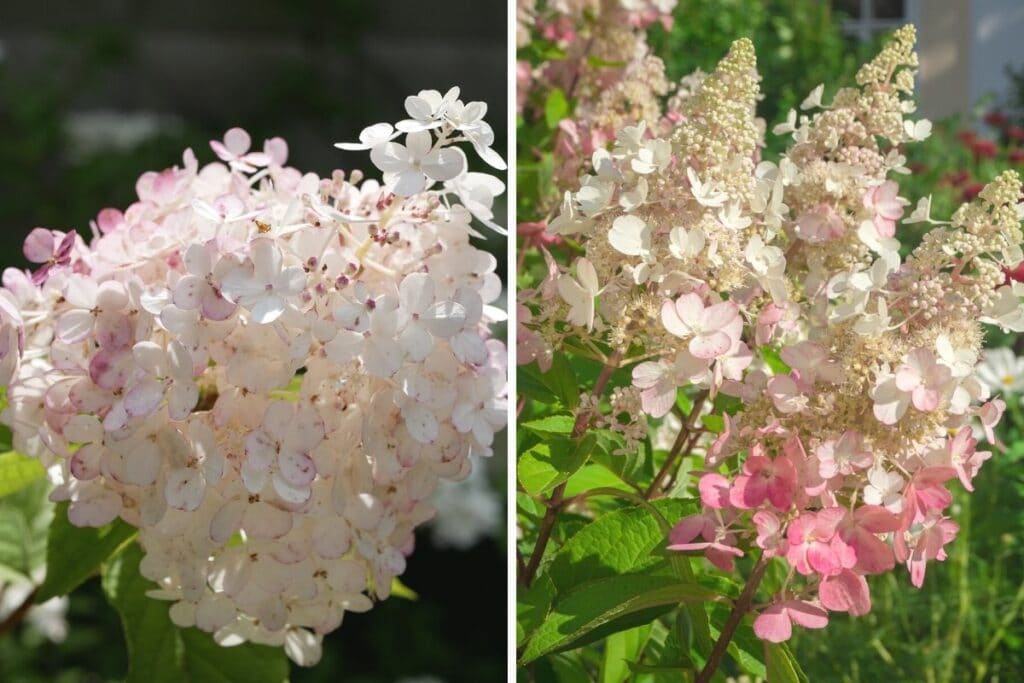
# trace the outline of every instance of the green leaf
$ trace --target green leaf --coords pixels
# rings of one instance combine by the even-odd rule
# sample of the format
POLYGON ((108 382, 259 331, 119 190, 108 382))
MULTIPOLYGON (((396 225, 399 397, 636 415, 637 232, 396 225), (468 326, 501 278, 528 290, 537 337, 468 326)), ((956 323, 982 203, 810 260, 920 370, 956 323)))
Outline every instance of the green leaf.
POLYGON ((548 442, 535 445, 520 456, 518 460, 518 478, 525 491, 533 495, 539 495, 552 489, 567 479, 587 461, 588 453, 575 443, 562 438, 553 438, 548 442))
POLYGON ((35 481, 45 477, 45 469, 37 459, 12 451, 0 453, 0 497, 6 496, 22 489, 35 481))
MULTIPOLYGON (((667 540, 657 519, 648 509, 633 507, 604 515, 580 530, 559 549, 546 572, 560 593, 565 593, 582 582, 638 571, 663 561, 664 557, 653 553, 667 545, 667 540)), ((692 509, 694 503, 675 499, 662 499, 651 504, 672 523, 692 509)))
POLYGON ((67 516, 68 504, 64 502, 58 504, 50 526, 47 542, 47 575, 37 594, 36 602, 43 602, 53 597, 68 594, 98 571, 102 564, 125 547, 136 535, 136 529, 120 519, 100 528, 80 528, 71 524, 67 516))
MULTIPOLYGON (((767 681, 771 683, 801 683, 801 677, 802 673, 785 644, 774 644, 764 641, 764 652, 767 681)), ((802 680, 807 680, 805 675, 802 680)))
POLYGON ((558 125, 560 121, 568 116, 570 110, 569 103, 561 89, 555 88, 549 94, 544 106, 545 120, 549 129, 555 129, 558 125))
POLYGON ((572 411, 579 403, 579 391, 576 375, 564 354, 555 354, 550 370, 542 373, 536 363, 520 366, 517 370, 517 390, 519 394, 545 404, 560 403, 572 411))
POLYGON ((516 622, 517 632, 517 647, 522 645, 533 633, 546 617, 556 596, 555 586, 546 574, 537 577, 528 589, 519 588, 516 592, 517 602, 517 618, 516 622))
POLYGON ((717 600, 718 596, 699 585, 681 583, 674 577, 638 575, 625 575, 608 577, 585 583, 558 600, 547 617, 529 641, 522 658, 523 665, 545 655, 579 646, 595 639, 589 636, 605 637, 615 632, 649 622, 661 614, 684 602, 717 600))
POLYGON ((719 415, 710 414, 701 417, 702 422, 706 430, 713 433, 720 433, 724 431, 724 419, 719 415))
POLYGON ((554 415, 522 423, 518 427, 539 434, 544 435, 555 434, 568 435, 572 433, 574 427, 575 419, 572 415, 554 415))
POLYGON ((35 481, 18 491, 0 499, 0 580, 30 581, 34 571, 44 565, 46 557, 46 544, 47 530, 53 515, 53 505, 47 498, 49 484, 45 478, 35 481))
POLYGON ((616 633, 608 637, 605 644, 603 665, 601 672, 600 683, 624 683, 630 675, 629 663, 637 660, 643 650, 651 631, 650 624, 616 633))
POLYGON ((613 488, 628 492, 634 490, 619 477, 603 465, 592 463, 585 465, 569 478, 565 491, 565 496, 570 498, 591 489, 602 488, 613 488))
POLYGON ((760 347, 758 352, 765 363, 771 370, 774 375, 790 373, 790 368, 781 358, 777 350, 770 346, 765 345, 760 347))
POLYGON ((254 645, 250 643, 228 648, 217 645, 210 635, 193 628, 181 629, 172 623, 168 614, 169 603, 147 597, 145 593, 156 586, 138 572, 143 550, 136 544, 132 544, 113 559, 104 572, 103 587, 108 599, 122 618, 130 664, 125 683, 282 683, 288 679, 288 664, 281 649, 254 645))

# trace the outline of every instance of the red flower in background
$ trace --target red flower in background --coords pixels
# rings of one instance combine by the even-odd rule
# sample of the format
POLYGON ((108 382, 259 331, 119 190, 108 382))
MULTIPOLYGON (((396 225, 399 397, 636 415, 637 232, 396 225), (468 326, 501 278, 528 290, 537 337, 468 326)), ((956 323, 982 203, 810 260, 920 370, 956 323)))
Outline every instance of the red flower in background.
POLYGON ((1006 134, 1012 139, 1020 141, 1024 140, 1024 127, 1014 125, 1006 128, 1006 134))
POLYGON ((978 182, 973 182, 964 188, 961 195, 963 202, 968 202, 974 199, 981 191, 986 186, 982 183, 978 182))
POLYGON ((1011 149, 1008 153, 1008 157, 1011 162, 1016 163, 1020 163, 1024 162, 1024 149, 1017 148, 1011 149))
POLYGON ((983 119, 985 123, 993 127, 1002 128, 1006 126, 1009 122, 1008 116, 998 111, 991 111, 983 119))
POLYGON ((993 158, 997 155, 998 149, 996 143, 990 139, 980 138, 975 138, 969 146, 976 160, 984 158, 993 158))

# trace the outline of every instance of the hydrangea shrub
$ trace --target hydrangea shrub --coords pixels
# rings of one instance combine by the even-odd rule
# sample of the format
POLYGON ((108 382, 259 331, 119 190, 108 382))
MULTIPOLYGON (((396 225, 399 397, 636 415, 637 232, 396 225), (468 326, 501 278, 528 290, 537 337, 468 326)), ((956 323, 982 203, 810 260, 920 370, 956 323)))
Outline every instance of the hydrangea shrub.
MULTIPOLYGON (((899 195, 905 147, 928 137, 932 124, 914 117, 915 31, 910 25, 895 32, 882 51, 829 99, 820 85, 770 133, 790 140, 777 161, 761 158, 767 125, 755 115, 760 93, 753 43, 738 39, 713 72, 665 84, 630 2, 602 2, 571 8, 557 2, 523 16, 526 29, 571 34, 563 58, 530 66, 539 82, 570 69, 571 98, 554 140, 584 132, 587 144, 555 147, 554 177, 565 194, 560 206, 536 207, 550 219, 520 227, 522 246, 517 341, 520 382, 520 664, 596 668, 616 680, 624 659, 632 672, 711 679, 720 669, 789 681, 802 676, 785 644, 795 628, 823 629, 837 612, 859 617, 872 609, 868 577, 905 569, 918 588, 958 533, 950 487, 971 489, 1004 408, 976 374, 987 325, 1024 331, 1023 288, 1004 273, 1021 262, 1021 178, 1006 170, 946 220, 932 218, 928 198, 911 210, 899 195), (901 250, 900 229, 915 222, 930 227, 916 248, 901 250), (603 639, 603 649, 573 653, 579 646, 603 639)), ((669 21, 671 2, 659 7, 669 21)))
MULTIPOLYGON (((41 463, 53 485, 50 499, 62 502, 51 530, 48 573, 42 593, 64 593, 105 563, 116 568, 103 578, 113 603, 123 612, 131 652, 135 616, 153 607, 125 603, 134 593, 167 602, 174 625, 206 631, 224 647, 250 642, 281 647, 302 666, 319 661, 322 637, 340 626, 346 612, 362 612, 389 596, 415 545, 414 530, 436 512, 427 500, 440 481, 467 478, 477 457, 489 457, 494 436, 506 423, 506 350, 489 325, 504 318, 496 259, 473 245, 474 220, 498 230, 491 207, 505 185, 493 175, 470 171, 465 149, 499 170, 504 169, 482 102, 463 103, 457 89, 422 92, 406 99, 407 120, 371 126, 344 149, 367 149, 384 180, 338 171, 325 178, 288 166, 288 146, 278 137, 254 148, 248 133, 237 127, 210 144, 217 160, 202 165, 189 149, 178 166, 139 177, 136 202, 124 210, 103 209, 91 226, 91 236, 37 227, 24 242, 33 271, 4 270, 0 295, 0 381, 7 389, 1 421, 12 429, 14 450, 41 463), (128 566, 117 554, 132 558, 142 578, 131 579, 128 566), (140 551, 122 549, 136 534, 140 551)), ((199 641, 185 635, 184 650, 199 641)))

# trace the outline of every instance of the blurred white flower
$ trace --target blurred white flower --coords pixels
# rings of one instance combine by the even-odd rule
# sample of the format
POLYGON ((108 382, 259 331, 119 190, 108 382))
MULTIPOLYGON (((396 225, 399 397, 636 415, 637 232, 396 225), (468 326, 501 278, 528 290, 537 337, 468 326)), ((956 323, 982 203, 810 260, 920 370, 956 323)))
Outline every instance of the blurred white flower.
POLYGON ((501 504, 495 492, 490 488, 484 466, 486 462, 477 460, 469 477, 461 482, 441 481, 431 502, 438 511, 431 523, 432 529, 431 537, 436 547, 452 547, 458 549, 468 549, 484 537, 493 535, 498 529, 502 516, 501 504))
MULTIPOLYGON (((107 150, 129 150, 163 132, 173 131, 181 126, 180 121, 173 116, 151 112, 126 112, 111 110, 93 110, 87 111, 71 112, 65 120, 64 126, 70 142, 70 155, 78 158, 107 150)), ((0 51, 0 61, 2 61, 2 51, 0 51)))
POLYGON ((1024 358, 1016 356, 1011 349, 1003 347, 986 350, 980 363, 977 368, 977 375, 981 382, 987 386, 992 393, 1015 394, 1024 390, 1024 358))
MULTIPOLYGON (((25 616, 25 623, 30 627, 52 642, 57 643, 63 642, 67 635, 67 623, 65 617, 69 601, 67 596, 59 596, 51 599, 41 604, 31 606, 25 616)), ((21 606, 30 595, 34 587, 34 583, 24 582, 4 585, 0 584, 0 621, 2 621, 21 606)))

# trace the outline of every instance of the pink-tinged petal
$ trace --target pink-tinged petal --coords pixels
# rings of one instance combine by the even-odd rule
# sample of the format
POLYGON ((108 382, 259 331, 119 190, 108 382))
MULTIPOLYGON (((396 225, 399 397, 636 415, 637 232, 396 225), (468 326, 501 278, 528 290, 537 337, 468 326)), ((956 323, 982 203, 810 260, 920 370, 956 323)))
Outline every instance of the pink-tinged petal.
POLYGON ((768 496, 768 485, 766 480, 759 475, 740 475, 735 480, 730 491, 729 500, 734 507, 745 509, 751 509, 760 506, 768 496))
POLYGON ((808 602, 795 600, 791 600, 784 603, 788 615, 792 622, 809 629, 818 629, 825 628, 828 623, 828 616, 826 611, 808 602))
POLYGON ((43 228, 35 228, 29 234, 24 241, 23 252, 26 258, 33 263, 45 263, 54 255, 56 246, 53 231, 43 228))
POLYGON ((81 309, 73 309, 66 312, 59 317, 55 329, 57 339, 66 343, 76 343, 82 341, 88 337, 92 330, 95 319, 89 311, 81 309))
POLYGON ((387 378, 393 376, 401 366, 404 359, 404 354, 400 346, 395 342, 384 339, 379 339, 364 349, 363 358, 364 366, 367 372, 378 377, 387 378))
POLYGON ((291 530, 293 522, 292 514, 262 501, 258 501, 248 506, 241 520, 241 526, 250 537, 258 539, 274 539, 282 537, 291 530))
POLYGON ((303 402, 298 405, 293 418, 289 426, 290 430, 285 441, 290 447, 305 451, 310 451, 320 444, 325 434, 325 426, 324 421, 316 407, 309 403, 303 402))
POLYGON ((796 477, 789 478, 777 475, 768 481, 767 494, 768 498, 772 505, 780 510, 786 510, 791 507, 796 488, 796 477))
POLYGON ((912 393, 912 400, 914 407, 923 412, 930 412, 936 409, 940 403, 941 393, 937 390, 928 388, 924 386, 918 386, 912 393))
POLYGON ((896 387, 901 391, 906 392, 912 391, 921 384, 921 377, 918 371, 913 367, 903 366, 896 371, 894 379, 896 387))
POLYGON ((869 588, 865 578, 850 571, 845 571, 838 575, 823 579, 819 588, 819 597, 823 606, 830 611, 848 612, 853 616, 860 616, 870 612, 871 604, 869 588))
POLYGON ((161 454, 158 446, 153 442, 147 440, 133 447, 130 454, 122 455, 124 462, 123 483, 139 486, 149 486, 155 482, 159 476, 161 468, 161 454))
POLYGON ((311 495, 311 490, 308 486, 296 486, 284 480, 280 474, 276 473, 272 477, 272 482, 274 490, 281 499, 292 504, 301 504, 307 501, 311 495))
POLYGON ((172 302, 179 308, 185 310, 194 310, 199 308, 201 299, 205 289, 211 287, 202 277, 195 275, 186 275, 180 279, 174 288, 172 295, 172 302))
POLYGON ((729 505, 730 485, 729 481, 723 476, 717 473, 709 473, 702 476, 699 482, 699 490, 702 503, 706 506, 715 509, 721 509, 729 505))
POLYGON ((240 529, 244 513, 248 510, 246 501, 234 499, 227 502, 215 513, 210 523, 209 536, 214 543, 224 544, 240 529))
POLYGON ((111 350, 102 348, 93 356, 89 366, 89 376, 98 387, 113 391, 122 389, 132 373, 134 365, 131 352, 124 349, 117 349, 111 350))
POLYGON ((224 147, 234 156, 240 156, 245 154, 251 148, 251 139, 247 131, 239 127, 235 127, 228 130, 225 134, 223 140, 224 147))
POLYGON ((665 380, 659 385, 641 391, 641 406, 645 412, 655 418, 662 417, 670 412, 675 403, 677 387, 672 382, 665 380))
POLYGON ((120 496, 114 492, 96 485, 91 485, 80 491, 78 498, 71 501, 68 510, 69 521, 75 526, 82 527, 102 527, 113 521, 120 513, 122 506, 122 501, 120 496))
POLYGON ((735 303, 728 301, 716 304, 704 309, 702 316, 702 328, 706 330, 721 330, 737 320, 739 315, 738 308, 735 303))
POLYGON ((289 483, 297 487, 307 487, 316 477, 316 467, 309 455, 303 452, 288 450, 280 453, 277 459, 278 468, 282 478, 289 483))
POLYGON ((157 409, 164 397, 164 384, 153 378, 146 378, 139 382, 126 393, 124 400, 125 409, 130 416, 137 417, 150 415, 157 409))
POLYGON ((325 345, 324 349, 329 359, 340 365, 346 364, 356 358, 363 347, 364 341, 363 335, 355 332, 350 332, 342 330, 329 342, 325 345))
POLYGON ((757 637, 768 642, 779 643, 789 640, 792 635, 792 624, 785 608, 778 603, 767 608, 754 620, 753 627, 754 632, 757 637))
POLYGON ((196 384, 190 381, 175 383, 167 394, 168 415, 174 420, 185 420, 198 403, 199 397, 199 390, 196 384))
POLYGON ((668 332, 678 337, 684 337, 688 336, 692 333, 691 328, 684 324, 680 318, 677 311, 677 305, 671 301, 667 301, 663 303, 661 311, 661 320, 663 325, 668 332))
POLYGON ((683 518, 674 526, 669 535, 670 549, 675 545, 687 544, 701 534, 707 523, 706 518, 701 515, 692 515, 683 518))
POLYGON ((892 570, 895 565, 895 559, 891 548, 884 542, 875 536, 868 533, 861 533, 851 542, 856 554, 856 568, 867 574, 879 574, 892 570))
POLYGON ((340 519, 326 518, 320 517, 315 524, 312 531, 313 547, 318 556, 327 559, 337 559, 343 556, 348 550, 351 544, 351 533, 346 523, 340 519))
POLYGON ((194 511, 200 506, 205 495, 206 483, 199 471, 191 468, 181 468, 168 473, 167 481, 165 486, 164 493, 168 505, 173 508, 186 511, 194 511))
POLYGON ((90 443, 78 449, 72 456, 69 464, 71 473, 76 479, 84 481, 93 479, 99 475, 101 471, 101 460, 103 455, 104 449, 102 445, 94 443, 90 443))
POLYGON ((883 507, 875 505, 863 505, 857 509, 854 515, 857 525, 862 528, 873 533, 886 533, 894 531, 898 529, 900 525, 900 521, 897 516, 883 507))
POLYGON ((97 317, 94 331, 97 344, 106 349, 123 349, 131 346, 134 340, 134 331, 132 319, 119 313, 104 312, 97 317))
POLYGON ((694 357, 707 360, 715 358, 728 352, 732 345, 732 340, 726 332, 716 331, 717 332, 704 333, 696 336, 690 340, 688 347, 689 351, 694 357))
POLYGON ((296 416, 296 410, 293 404, 286 401, 273 401, 267 408, 263 416, 262 425, 265 431, 274 441, 282 442, 291 436, 292 429, 296 416))
POLYGON ((256 471, 266 471, 276 457, 278 445, 264 430, 253 430, 246 438, 245 443, 246 463, 256 471))
POLYGON ((839 573, 842 569, 839 559, 834 551, 829 545, 820 542, 816 542, 811 544, 807 551, 807 558, 809 566, 815 571, 825 576, 833 575, 839 573))
POLYGON ((734 557, 742 557, 744 553, 735 547, 718 544, 712 544, 705 552, 706 559, 723 572, 730 573, 735 570, 735 566, 734 557))
POLYGON ((287 143, 282 137, 275 137, 266 140, 264 143, 264 152, 273 164, 279 166, 283 166, 287 161, 289 150, 287 143))

